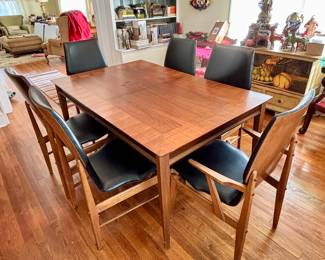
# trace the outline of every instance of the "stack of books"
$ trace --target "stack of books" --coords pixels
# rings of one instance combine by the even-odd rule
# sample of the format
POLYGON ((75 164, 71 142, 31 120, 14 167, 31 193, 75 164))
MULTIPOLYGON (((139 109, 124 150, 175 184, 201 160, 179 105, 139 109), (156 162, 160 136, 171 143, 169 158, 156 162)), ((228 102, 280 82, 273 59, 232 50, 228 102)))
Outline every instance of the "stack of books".
POLYGON ((147 39, 143 39, 145 40, 131 40, 131 47, 136 49, 140 49, 148 47, 149 43, 149 40, 147 39))

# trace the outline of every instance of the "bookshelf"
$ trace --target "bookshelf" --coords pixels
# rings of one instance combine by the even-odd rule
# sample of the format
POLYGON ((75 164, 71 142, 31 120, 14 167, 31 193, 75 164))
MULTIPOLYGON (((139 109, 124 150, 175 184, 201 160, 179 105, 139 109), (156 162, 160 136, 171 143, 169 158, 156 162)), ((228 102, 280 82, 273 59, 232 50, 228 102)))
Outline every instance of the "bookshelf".
POLYGON ((158 64, 162 64, 163 62, 162 57, 164 57, 167 49, 168 41, 168 34, 173 35, 177 30, 178 13, 177 2, 180 0, 109 0, 112 8, 112 23, 114 35, 115 50, 120 54, 122 63, 142 59, 158 64), (142 34, 134 36, 133 28, 139 28, 138 32, 142 29, 142 34), (136 38, 131 42, 130 37, 136 38), (160 10, 159 6, 163 7, 160 10))

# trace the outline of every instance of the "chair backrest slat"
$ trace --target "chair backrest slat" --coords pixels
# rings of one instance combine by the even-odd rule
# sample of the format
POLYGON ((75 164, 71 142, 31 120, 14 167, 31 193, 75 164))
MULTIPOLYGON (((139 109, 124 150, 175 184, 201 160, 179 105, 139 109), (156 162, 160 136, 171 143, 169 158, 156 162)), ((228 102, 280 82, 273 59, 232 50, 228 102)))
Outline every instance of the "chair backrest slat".
POLYGON ((303 117, 307 110, 315 95, 315 91, 310 91, 303 99, 298 106, 291 110, 274 116, 268 124, 254 150, 251 156, 245 171, 244 179, 247 181, 252 171, 256 170, 258 174, 258 181, 264 180, 273 171, 284 152, 288 147, 294 135, 295 135, 303 117))
POLYGON ((100 50, 97 39, 92 39, 88 40, 73 42, 64 42, 64 48, 66 67, 67 74, 70 75, 83 72, 97 69, 106 67, 106 65, 100 50))
POLYGON ((195 75, 195 70, 196 48, 196 43, 194 40, 177 38, 172 38, 170 41, 167 51, 164 64, 165 66, 188 74, 195 75))
POLYGON ((252 71, 254 62, 255 50, 252 48, 232 46, 216 45, 213 50, 205 74, 205 78, 207 79, 241 88, 246 89, 251 89, 251 85, 252 71))

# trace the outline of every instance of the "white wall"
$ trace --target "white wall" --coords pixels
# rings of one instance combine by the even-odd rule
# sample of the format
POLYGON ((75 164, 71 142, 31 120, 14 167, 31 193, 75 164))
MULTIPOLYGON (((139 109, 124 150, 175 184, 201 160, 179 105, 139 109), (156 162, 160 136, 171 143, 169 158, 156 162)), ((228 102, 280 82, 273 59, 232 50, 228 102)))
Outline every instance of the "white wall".
POLYGON ((40 6, 40 3, 35 0, 21 0, 21 3, 23 7, 25 15, 26 20, 28 16, 32 14, 39 15, 43 14, 42 13, 40 6))
POLYGON ((190 4, 188 0, 178 0, 178 8, 179 20, 183 25, 184 34, 190 31, 194 31, 209 32, 212 30, 213 26, 217 20, 223 21, 228 20, 230 4, 231 0, 212 0, 210 5, 207 9, 200 11, 193 8, 190 4))

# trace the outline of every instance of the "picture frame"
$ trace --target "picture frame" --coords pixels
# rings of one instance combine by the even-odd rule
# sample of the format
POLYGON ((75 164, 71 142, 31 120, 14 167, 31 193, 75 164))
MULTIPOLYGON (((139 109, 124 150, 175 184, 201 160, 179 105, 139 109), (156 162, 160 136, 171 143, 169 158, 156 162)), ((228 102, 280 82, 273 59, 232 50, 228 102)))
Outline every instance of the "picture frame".
POLYGON ((210 32, 210 33, 208 36, 208 41, 210 42, 214 42, 219 44, 222 43, 223 40, 227 34, 229 29, 229 22, 227 21, 217 21, 210 32))

